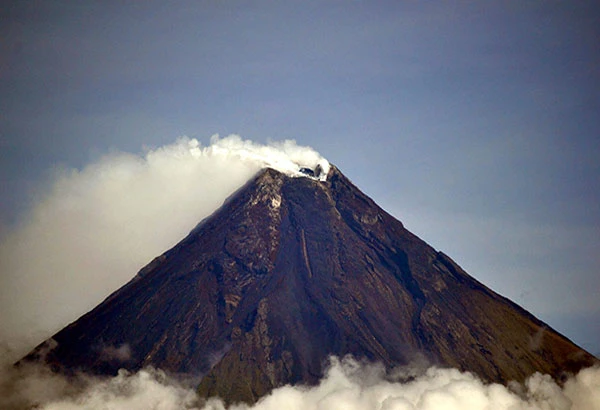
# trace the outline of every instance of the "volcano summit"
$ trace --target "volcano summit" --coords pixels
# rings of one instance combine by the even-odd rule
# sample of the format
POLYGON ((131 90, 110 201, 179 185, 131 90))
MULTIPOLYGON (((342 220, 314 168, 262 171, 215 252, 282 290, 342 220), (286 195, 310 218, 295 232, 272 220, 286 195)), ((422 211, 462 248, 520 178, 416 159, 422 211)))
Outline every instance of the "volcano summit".
MULTIPOLYGON (((141 270, 131 281, 106 299, 103 303, 52 337, 58 345, 43 357, 55 370, 113 374, 120 368, 136 370, 149 365, 171 372, 199 376, 199 392, 206 396, 218 395, 229 402, 240 401, 253 402, 282 384, 315 383, 321 377, 329 355, 348 355, 382 363, 389 368, 407 364, 419 358, 435 365, 470 371, 490 382, 522 381, 537 370, 557 378, 595 363, 595 358, 512 302, 488 289, 462 270, 452 259, 423 242, 353 185, 334 165, 326 171, 304 170, 293 177, 266 167, 235 193, 215 213, 197 225, 185 239, 141 270)), ((26 359, 40 358, 43 346, 39 346, 26 359)))

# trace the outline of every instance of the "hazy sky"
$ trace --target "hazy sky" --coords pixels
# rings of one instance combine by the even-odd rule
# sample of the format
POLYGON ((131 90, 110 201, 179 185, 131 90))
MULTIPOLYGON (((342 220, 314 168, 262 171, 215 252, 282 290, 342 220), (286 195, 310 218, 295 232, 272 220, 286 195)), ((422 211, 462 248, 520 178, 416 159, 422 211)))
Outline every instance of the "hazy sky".
POLYGON ((13 227, 57 166, 79 169, 116 150, 135 153, 172 143, 183 134, 208 144, 211 135, 235 133, 258 142, 293 139, 320 152, 385 209, 431 245, 451 256, 474 277, 521 305, 593 353, 600 354, 600 12, 595 1, 410 2, 406 1, 162 2, 3 1, 0 12, 0 233, 13 227))

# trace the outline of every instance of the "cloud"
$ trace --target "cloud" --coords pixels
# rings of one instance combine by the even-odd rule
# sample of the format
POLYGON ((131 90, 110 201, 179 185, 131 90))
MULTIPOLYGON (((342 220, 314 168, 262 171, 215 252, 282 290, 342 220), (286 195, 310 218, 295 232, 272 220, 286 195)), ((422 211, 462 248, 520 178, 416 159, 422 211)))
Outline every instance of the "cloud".
POLYGON ((410 381, 401 381, 390 379, 381 366, 359 364, 348 357, 341 361, 333 357, 332 364, 325 377, 318 386, 311 388, 287 386, 276 390, 252 408, 263 410, 280 409, 300 409, 393 410, 484 410, 488 409, 501 410, 525 410, 600 409, 600 402, 597 391, 600 386, 600 368, 585 369, 576 377, 569 380, 563 390, 548 376, 536 374, 529 378, 519 392, 498 384, 485 384, 474 375, 454 369, 429 368, 424 373, 410 381))
POLYGON ((90 381, 87 387, 77 395, 45 403, 39 408, 47 410, 106 409, 122 410, 171 409, 194 409, 199 408, 199 399, 192 389, 184 387, 175 381, 170 379, 161 371, 149 368, 132 374, 122 369, 118 375, 110 379, 90 381))
POLYGON ((132 356, 131 348, 128 343, 117 346, 103 346, 100 352, 100 358, 102 361, 111 362, 124 363, 130 360, 132 356))
POLYGON ((40 365, 28 364, 15 369, 7 367, 2 369, 0 381, 0 408, 8 410, 35 409, 55 409, 59 410, 76 409, 126 409, 131 410, 162 409, 167 410, 199 408, 199 399, 192 388, 166 376, 164 372, 150 368, 144 369, 132 374, 122 369, 114 378, 103 378, 81 375, 69 378, 52 372, 47 368, 40 365))
POLYGON ((299 146, 292 140, 262 145, 234 136, 223 138, 214 135, 209 146, 202 147, 196 139, 182 138, 172 144, 149 150, 143 156, 116 152, 80 170, 63 170, 57 174, 40 199, 23 217, 17 229, 5 235, 0 244, 0 344, 4 344, 12 358, 16 359, 44 339, 95 306, 105 297, 131 279, 140 268, 183 238, 198 222, 218 208, 229 195, 263 167, 270 166, 288 174, 297 174, 300 166, 329 168, 329 163, 311 148, 299 146))
POLYGON ((0 379, 0 405, 4 408, 18 410, 36 405, 38 409, 52 410, 107 409, 115 410, 156 409, 166 410, 185 409, 220 410, 326 410, 330 409, 361 410, 594 410, 600 409, 600 367, 585 369, 567 381, 562 389, 548 375, 534 374, 525 384, 508 387, 497 384, 486 384, 471 374, 452 369, 429 368, 407 381, 401 381, 387 373, 382 366, 358 362, 350 358, 331 358, 331 364, 324 377, 317 386, 286 386, 276 389, 253 406, 238 404, 226 407, 218 397, 207 400, 197 397, 193 387, 156 369, 146 368, 134 374, 123 370, 113 378, 96 378, 85 376, 69 380, 38 365, 31 365, 27 368, 11 369, 12 380, 0 379))

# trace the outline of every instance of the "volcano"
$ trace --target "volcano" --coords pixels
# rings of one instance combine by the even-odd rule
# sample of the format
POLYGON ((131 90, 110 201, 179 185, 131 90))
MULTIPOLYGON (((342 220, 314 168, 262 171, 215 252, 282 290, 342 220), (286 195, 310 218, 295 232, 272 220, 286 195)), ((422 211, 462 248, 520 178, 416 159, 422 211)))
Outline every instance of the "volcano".
POLYGON ((334 165, 325 176, 318 170, 305 170, 293 177, 266 167, 235 193, 215 213, 198 224, 185 239, 143 268, 132 280, 78 320, 54 335, 48 352, 48 342, 37 347, 26 360, 42 359, 58 371, 115 374, 121 367, 134 371, 147 366, 198 377, 198 391, 205 396, 220 396, 228 402, 253 402, 283 384, 315 384, 322 376, 328 357, 351 355, 359 359, 379 362, 390 368, 406 365, 418 359, 434 365, 469 371, 490 382, 522 381, 534 372, 547 373, 558 379, 596 362, 595 358, 511 301, 500 296, 464 272, 450 257, 426 244, 354 186, 334 165))

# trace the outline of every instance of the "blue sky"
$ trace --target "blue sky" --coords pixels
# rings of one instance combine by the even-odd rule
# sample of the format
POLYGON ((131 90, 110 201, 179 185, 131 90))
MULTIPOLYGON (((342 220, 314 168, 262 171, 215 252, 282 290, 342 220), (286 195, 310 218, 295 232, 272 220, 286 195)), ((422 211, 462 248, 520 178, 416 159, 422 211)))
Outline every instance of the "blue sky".
POLYGON ((137 152, 171 143, 183 134, 207 143, 211 135, 235 133, 258 142, 291 138, 313 147, 336 165, 366 193, 432 246, 450 255, 473 276, 512 299, 593 353, 600 353, 600 71, 600 12, 594 1, 410 2, 399 1, 179 2, 142 2, 8 1, 0 7, 0 230, 13 227, 57 166, 80 168, 113 151, 137 152))

